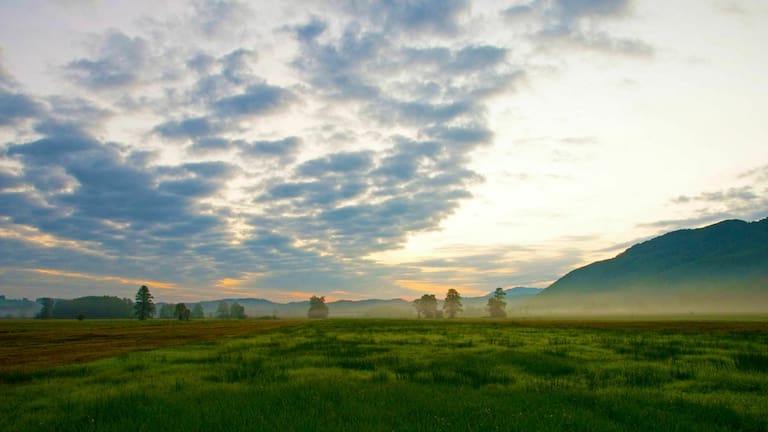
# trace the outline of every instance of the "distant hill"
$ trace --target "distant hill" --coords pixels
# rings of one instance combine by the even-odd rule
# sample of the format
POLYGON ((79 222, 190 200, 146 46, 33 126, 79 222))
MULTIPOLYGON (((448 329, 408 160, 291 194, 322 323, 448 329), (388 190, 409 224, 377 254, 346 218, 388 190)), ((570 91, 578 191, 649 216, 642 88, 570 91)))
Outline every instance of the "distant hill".
MULTIPOLYGON (((506 300, 509 301, 510 299, 523 298, 528 298, 536 295, 543 291, 543 288, 515 287, 513 288, 509 288, 504 290, 506 294, 506 300)), ((495 289, 490 291, 486 294, 482 296, 476 297, 465 297, 464 300, 467 301, 477 301, 481 300, 485 303, 487 303, 487 299, 491 298, 495 294, 495 289)))
MULTIPOLYGON (((412 302, 400 299, 381 300, 377 299, 356 300, 341 300, 327 303, 329 307, 331 317, 371 317, 394 318, 408 318, 417 316, 412 302)), ((227 299, 200 302, 203 307, 206 316, 215 316, 219 303, 224 300, 229 304, 237 302, 245 308, 246 316, 255 318, 275 316, 281 318, 306 318, 309 307, 309 301, 278 303, 263 299, 253 298, 231 298, 227 299)))
MULTIPOLYGON (((519 306, 524 304, 528 300, 542 292, 544 288, 515 287, 504 290, 506 294, 505 301, 507 304, 507 311, 510 312, 519 306)), ((466 297, 462 299, 464 310, 463 316, 485 316, 489 315, 486 309, 488 300, 494 293, 495 289, 483 296, 475 297, 466 297)))
POLYGON ((665 312, 674 313, 697 312, 768 312, 768 218, 759 221, 750 223, 738 220, 728 220, 702 228, 675 231, 633 246, 612 259, 593 263, 568 273, 527 304, 530 308, 566 312, 665 312))
MULTIPOLYGON (((367 299, 363 300, 340 300, 327 303, 330 311, 330 317, 338 318, 345 317, 416 318, 416 311, 412 301, 400 299, 367 299)), ((281 318, 305 318, 309 307, 309 301, 279 303, 257 298, 229 298, 200 302, 207 317, 215 317, 220 302, 225 301, 230 305, 236 301, 245 308, 246 316, 254 318, 275 316, 281 318)), ((486 306, 488 298, 492 296, 492 291, 486 295, 477 297, 463 297, 464 312, 461 316, 487 316, 486 306)), ((520 304, 543 290, 539 288, 516 287, 505 290, 508 309, 520 304)), ((442 297, 438 294, 438 301, 442 308, 442 297)), ((189 303, 188 307, 192 307, 193 303, 189 303)))

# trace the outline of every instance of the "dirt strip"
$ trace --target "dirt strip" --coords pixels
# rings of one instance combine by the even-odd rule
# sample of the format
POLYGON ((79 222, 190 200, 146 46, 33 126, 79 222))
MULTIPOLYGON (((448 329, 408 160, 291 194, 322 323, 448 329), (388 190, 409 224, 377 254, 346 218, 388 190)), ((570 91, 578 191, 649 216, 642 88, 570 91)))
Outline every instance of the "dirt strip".
POLYGON ((98 321, 94 320, 81 322, 60 320, 43 321, 21 320, 0 320, 0 372, 36 370, 116 356, 127 352, 156 349, 162 347, 218 339, 218 338, 243 336, 301 323, 297 320, 190 321, 186 322, 156 320, 144 322, 121 320, 98 321))

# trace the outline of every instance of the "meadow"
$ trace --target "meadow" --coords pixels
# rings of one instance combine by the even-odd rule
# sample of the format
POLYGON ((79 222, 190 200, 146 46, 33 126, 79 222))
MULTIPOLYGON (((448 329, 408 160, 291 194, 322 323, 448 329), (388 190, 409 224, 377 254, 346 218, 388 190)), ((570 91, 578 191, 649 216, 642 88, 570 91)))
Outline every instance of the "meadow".
POLYGON ((768 431, 768 321, 671 321, 419 320, 331 319, 318 321, 201 321, 197 322, 73 321, 0 321, 0 418, 2 431, 55 430, 68 431, 225 430, 440 431, 457 430, 480 431, 620 431, 625 430, 768 431))

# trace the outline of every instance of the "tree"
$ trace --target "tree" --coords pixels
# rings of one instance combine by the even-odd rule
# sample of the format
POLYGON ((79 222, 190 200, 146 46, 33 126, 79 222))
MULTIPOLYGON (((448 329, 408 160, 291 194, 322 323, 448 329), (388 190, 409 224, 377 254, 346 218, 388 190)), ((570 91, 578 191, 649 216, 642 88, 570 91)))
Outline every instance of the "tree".
POLYGON ((201 304, 197 303, 193 308, 191 314, 191 318, 194 319, 203 319, 205 316, 203 308, 201 304))
POLYGON ((222 319, 229 319, 230 317, 230 311, 228 303, 223 300, 218 303, 219 304, 217 308, 216 317, 222 319))
POLYGON ((38 315, 38 318, 43 319, 49 319, 53 317, 54 300, 51 298, 45 297, 37 300, 42 306, 42 308, 38 315))
POLYGON ((153 302, 153 296, 146 285, 142 285, 139 289, 135 297, 134 312, 136 317, 140 320, 144 320, 152 318, 155 312, 155 305, 153 302))
POLYGON ((447 293, 446 297, 444 301, 443 308, 444 313, 450 318, 454 318, 458 313, 462 312, 463 306, 461 301, 461 297, 457 290, 453 289, 449 289, 447 293))
POLYGON ((184 303, 178 303, 175 307, 174 313, 174 317, 178 319, 179 320, 185 320, 183 321, 189 320, 191 312, 186 306, 184 303))
POLYGON ((230 318, 235 319, 243 319, 246 317, 245 312, 245 310, 243 306, 236 302, 234 302, 230 307, 230 318))
POLYGON ((173 304, 168 303, 164 303, 159 307, 158 317, 162 319, 171 319, 176 317, 175 308, 173 304))
POLYGON ((433 294, 424 294, 422 297, 414 301, 414 307, 416 308, 419 319, 422 315, 426 318, 434 318, 438 317, 437 302, 436 296, 433 294))
POLYGON ((329 308, 325 303, 325 297, 312 296, 310 299, 310 307, 308 311, 308 318, 314 318, 323 319, 328 317, 329 312, 329 308))
POLYGON ((506 317, 506 310, 505 312, 506 302, 503 300, 506 294, 504 290, 499 287, 495 291, 492 297, 488 301, 487 307, 490 315, 492 317, 502 318, 506 317))

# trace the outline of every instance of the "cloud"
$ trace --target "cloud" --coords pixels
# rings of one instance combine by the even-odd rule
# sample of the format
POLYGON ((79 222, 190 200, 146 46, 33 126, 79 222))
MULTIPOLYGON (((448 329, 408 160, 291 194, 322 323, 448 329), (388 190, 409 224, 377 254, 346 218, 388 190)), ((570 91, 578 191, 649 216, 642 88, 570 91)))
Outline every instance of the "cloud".
POLYGON ((237 147, 243 144, 242 141, 234 141, 229 139, 218 137, 208 137, 203 135, 203 137, 195 139, 195 142, 186 149, 191 153, 196 154, 203 155, 219 151, 226 151, 237 147))
POLYGON ((406 140, 400 140, 396 147, 382 158, 379 166, 374 172, 374 174, 399 181, 410 181, 416 178, 421 168, 435 162, 444 150, 444 147, 439 143, 434 141, 428 142, 418 142, 406 140))
POLYGON ((7 155, 20 158, 24 165, 23 181, 35 189, 7 198, 17 203, 16 208, 3 209, 13 222, 34 226, 60 237, 78 240, 98 241, 105 245, 123 245, 135 242, 143 243, 155 239, 144 237, 143 231, 154 227, 193 223, 202 229, 204 222, 210 229, 210 220, 196 216, 195 199, 213 194, 221 187, 223 181, 232 175, 233 167, 223 163, 209 163, 186 164, 174 169, 178 177, 163 179, 145 166, 132 165, 118 146, 102 143, 84 133, 54 125, 39 128, 50 133, 43 138, 29 143, 10 145, 7 155), (119 230, 113 228, 116 224, 122 226, 119 230))
POLYGON ((239 85, 247 83, 253 75, 253 71, 250 67, 251 63, 256 61, 257 56, 254 51, 242 48, 239 48, 227 54, 219 60, 223 67, 221 74, 228 80, 233 83, 239 85))
POLYGON ((326 95, 336 98, 367 99, 379 96, 379 90, 366 75, 366 64, 376 60, 389 44, 386 38, 382 35, 377 33, 363 32, 357 26, 349 26, 336 43, 318 44, 313 40, 299 39, 302 43, 301 50, 291 64, 307 77, 315 89, 324 91, 326 95))
POLYGON ((462 167, 461 162, 448 154, 448 147, 429 142, 425 143, 402 140, 392 148, 379 153, 367 152, 343 152, 308 161, 296 168, 297 173, 313 179, 312 181, 279 183, 268 187, 260 201, 271 205, 284 215, 277 222, 264 215, 249 222, 254 227, 281 227, 291 232, 302 242, 307 242, 319 251, 347 257, 364 256, 375 251, 392 249, 403 244, 408 233, 432 230, 458 207, 460 200, 469 198, 468 185, 478 180, 475 173, 462 167))
POLYGON ((377 119, 381 122, 389 124, 396 123, 403 123, 413 125, 418 125, 449 122, 463 115, 474 111, 477 107, 471 102, 467 100, 435 104, 413 101, 385 100, 381 100, 376 103, 370 104, 366 110, 368 115, 377 119))
POLYGON ((68 63, 65 67, 68 77, 83 86, 95 89, 104 89, 129 86, 139 81, 141 71, 149 59, 149 48, 147 40, 141 37, 130 37, 119 31, 111 30, 106 33, 100 45, 96 59, 79 59, 68 63))
POLYGON ((277 140, 264 140, 254 141, 249 144, 243 144, 240 148, 240 155, 253 158, 264 157, 278 157, 284 159, 289 158, 297 152, 301 144, 301 139, 295 136, 291 136, 277 140))
POLYGON ((590 33, 569 31, 565 32, 554 31, 552 32, 543 32, 539 34, 539 41, 552 45, 561 45, 564 47, 576 47, 604 53, 643 57, 651 56, 654 51, 652 46, 638 39, 624 38, 616 38, 604 32, 596 32, 590 33))
POLYGON ((511 19, 519 17, 526 17, 530 16, 536 12, 535 2, 531 2, 533 3, 512 6, 501 11, 501 14, 506 17, 511 19))
POLYGON ((13 126, 20 120, 37 117, 43 112, 43 106, 38 102, 28 95, 18 91, 18 85, 14 78, 5 69, 2 63, 0 63, 0 127, 7 126, 13 126))
POLYGON ((176 121, 168 121, 158 125, 154 129, 155 132, 164 137, 173 139, 206 137, 212 135, 221 131, 221 126, 212 122, 208 117, 197 117, 176 121))
POLYGON ((213 105, 216 114, 220 116, 246 116, 270 113, 286 107, 293 99, 291 92, 283 88, 266 84, 250 85, 243 93, 222 98, 216 101, 213 105))
POLYGON ((763 166, 749 170, 739 175, 739 178, 744 179, 750 179, 755 182, 762 183, 768 183, 768 164, 763 166))
POLYGON ((618 16, 623 15, 628 12, 631 2, 627 0, 555 0, 556 7, 560 9, 561 13, 565 16, 571 17, 594 16, 618 16))
POLYGON ((40 105, 35 101, 24 94, 7 91, 0 88, 0 126, 11 126, 21 119, 36 117, 40 113, 41 109, 40 105))
POLYGON ((707 191, 694 196, 682 195, 671 199, 672 203, 682 207, 696 206, 692 216, 676 219, 666 219, 640 224, 639 227, 657 229, 661 232, 685 228, 693 228, 717 222, 726 219, 739 219, 750 221, 762 219, 768 216, 768 188, 766 184, 766 179, 759 177, 760 169, 749 171, 746 176, 743 175, 739 178, 752 178, 753 184, 716 191, 707 191))
POLYGON ((54 117, 56 122, 75 124, 84 129, 88 128, 101 127, 105 121, 114 115, 113 111, 102 107, 90 100, 80 97, 69 97, 56 95, 46 98, 51 107, 47 115, 54 117))
POLYGON ((460 26, 458 21, 460 16, 469 6, 469 2, 465 0, 395 0, 386 2, 353 0, 345 2, 347 8, 353 15, 364 16, 373 23, 382 25, 387 31, 402 31, 410 33, 418 33, 422 32, 444 34, 453 34, 457 32, 460 26))
POLYGON ((301 198, 303 205, 331 208, 337 205, 341 202, 359 196, 365 192, 368 187, 365 183, 356 181, 348 182, 334 185, 327 182, 316 181, 312 182, 284 183, 276 185, 269 188, 266 195, 262 197, 262 200, 273 200, 301 198))
POLYGON ((435 258, 404 263, 400 265, 399 276, 415 282, 413 286, 424 286, 420 292, 436 292, 428 290, 431 285, 440 286, 455 287, 464 294, 469 291, 473 295, 483 295, 490 292, 496 287, 530 286, 545 287, 574 268, 584 263, 582 252, 572 249, 551 250, 550 248, 507 245, 486 248, 482 251, 469 254, 454 254, 447 258, 435 258))
MULTIPOLYGON (((243 2, 199 1, 177 21, 145 18, 130 35, 119 29, 101 34, 91 55, 63 63, 67 77, 87 90, 119 90, 34 98, 13 87, 1 89, 20 98, 1 112, 12 126, 23 120, 36 127, 33 132, 18 127, 0 157, 0 231, 18 233, 0 238, 0 251, 19 254, 0 258, 0 265, 88 275, 113 275, 128 280, 172 278, 174 283, 206 298, 217 281, 238 280, 244 292, 302 291, 363 293, 400 294, 392 273, 417 274, 407 280, 426 280, 417 267, 384 265, 365 259, 373 253, 401 248, 414 234, 437 230, 471 195, 471 189, 484 178, 470 166, 474 149, 492 144, 494 136, 487 120, 489 97, 507 93, 524 75, 511 48, 471 33, 470 3, 463 0, 330 1, 334 7, 306 5, 303 21, 271 22, 271 17, 254 15, 243 2), (292 109, 291 122, 243 121, 292 109), (295 40, 274 42, 288 33, 295 40), (245 37, 256 31, 260 38, 245 37)), ((562 268, 563 257, 524 262, 501 250, 475 256, 461 255, 446 260, 440 278, 482 291, 514 282, 513 270, 540 281, 562 268), (471 273, 462 277, 447 266, 462 260, 471 273)), ((557 11, 572 16, 574 41, 588 21, 621 15, 602 6, 557 11)), ((553 18, 555 13, 536 2, 527 19, 553 18)), ((599 26, 584 35, 597 38, 599 26)), ((428 269, 438 275, 438 261, 428 269)))
POLYGON ((444 47, 416 48, 405 48, 402 53, 403 61, 412 64, 418 64, 431 65, 438 73, 458 73, 470 71, 480 71, 496 66, 505 61, 508 51, 507 49, 491 45, 470 45, 454 50, 444 47))
POLYGON ((35 163, 43 166, 71 161, 76 154, 96 149, 100 146, 96 140, 76 129, 70 129, 67 125, 51 124, 43 124, 38 127, 38 131, 44 133, 48 132, 49 136, 27 143, 8 146, 7 154, 11 156, 19 155, 35 163))
POLYGON ((235 32, 243 26, 253 14, 246 4, 238 1, 212 0, 202 0, 194 3, 194 11, 193 20, 200 32, 209 37, 223 37, 235 32))
POLYGON ((207 161, 205 162, 200 162, 188 163, 181 165, 182 168, 196 175, 207 178, 226 179, 232 178, 238 170, 234 165, 225 162, 217 161, 207 161))
POLYGON ((426 128, 425 131, 430 137, 444 141, 453 144, 464 146, 472 147, 479 144, 489 143, 493 136, 493 132, 483 125, 474 123, 461 126, 445 126, 443 125, 426 128))
POLYGON ((327 23, 315 16, 313 16, 308 23, 292 27, 296 35, 302 42, 310 42, 312 41, 327 29, 327 23))
POLYGON ((2 49, 0 47, 0 88, 12 88, 17 86, 17 82, 13 77, 7 70, 1 57, 2 53, 2 49))
POLYGON ((226 122, 224 116, 244 114, 261 111, 269 111, 271 104, 291 101, 292 97, 288 90, 266 84, 264 79, 255 74, 254 70, 257 66, 257 53, 251 49, 238 48, 217 57, 206 53, 196 52, 188 55, 185 66, 195 72, 192 86, 185 86, 172 93, 179 98, 172 102, 187 107, 193 106, 219 117, 220 122, 226 122))
POLYGON ((530 35, 541 49, 561 48, 586 50, 602 53, 646 57, 652 55, 654 51, 653 47, 640 39, 615 36, 600 28, 600 21, 626 17, 632 12, 632 0, 534 0, 526 4, 513 6, 502 11, 502 15, 512 21, 524 20, 533 24, 533 30, 530 35))
POLYGON ((322 158, 315 159, 304 162, 297 168, 297 172, 303 176, 314 177, 322 177, 329 174, 348 174, 364 172, 370 168, 372 164, 372 156, 370 152, 364 151, 360 152, 347 152, 331 154, 322 158))
POLYGON ((343 256, 358 256, 376 251, 391 249, 403 244, 407 234, 435 229, 438 223, 454 211, 458 206, 458 200, 470 197, 466 191, 456 190, 435 190, 430 193, 419 193, 409 196, 395 196, 379 203, 347 205, 323 211, 318 217, 312 227, 330 235, 332 250, 343 256))
POLYGON ((13 188, 21 184, 21 178, 15 174, 4 169, 0 167, 0 191, 13 188))
POLYGON ((759 195, 756 194, 751 186, 744 186, 736 188, 731 188, 723 191, 705 192, 695 196, 690 196, 682 195, 673 199, 672 202, 678 204, 683 204, 695 201, 720 203, 718 202, 744 202, 753 201, 759 199, 759 195))
POLYGON ((187 60, 185 64, 190 69, 202 75, 207 75, 216 62, 216 59, 212 56, 208 54, 204 53, 197 53, 187 60))

